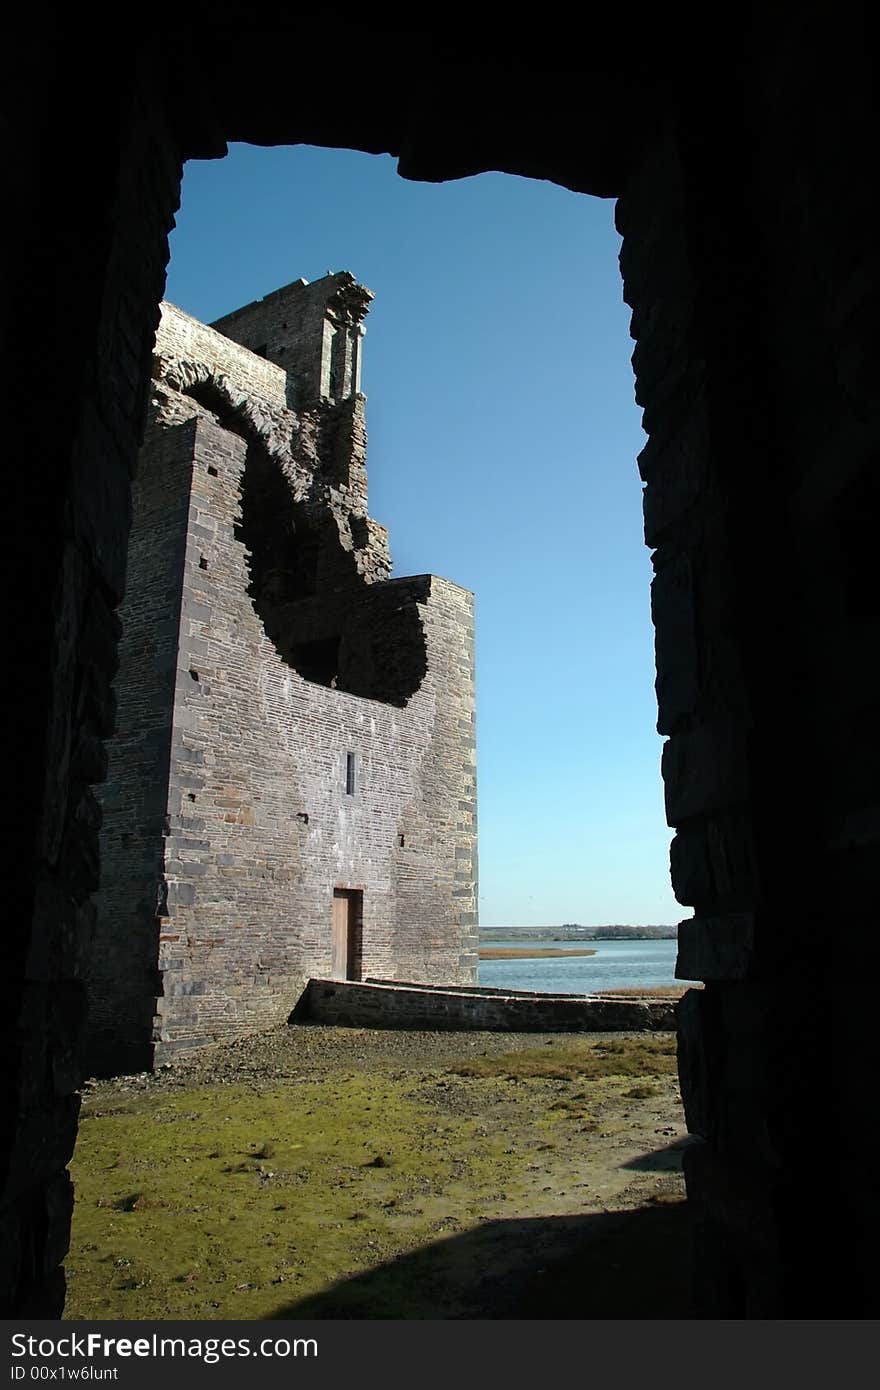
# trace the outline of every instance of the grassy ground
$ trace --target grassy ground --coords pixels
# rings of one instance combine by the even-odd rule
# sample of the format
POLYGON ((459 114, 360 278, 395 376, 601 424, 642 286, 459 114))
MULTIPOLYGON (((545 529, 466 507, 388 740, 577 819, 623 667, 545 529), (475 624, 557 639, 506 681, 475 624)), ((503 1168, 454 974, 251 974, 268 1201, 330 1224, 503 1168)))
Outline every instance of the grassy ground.
MULTIPOLYGON (((628 1250, 637 1231, 676 1264, 668 1227, 681 1196, 680 1147, 684 1132, 675 1076, 674 1039, 668 1035, 408 1034, 302 1025, 210 1051, 170 1072, 88 1085, 73 1172, 77 1196, 68 1273, 67 1319, 342 1317, 421 1317, 599 1316, 564 1308, 573 1265, 594 1262, 597 1285, 608 1291, 609 1247, 628 1250)), ((632 1313, 633 1284, 622 1280, 630 1302, 617 1316, 684 1316, 686 1295, 655 1276, 643 1291, 648 1311, 632 1313)))

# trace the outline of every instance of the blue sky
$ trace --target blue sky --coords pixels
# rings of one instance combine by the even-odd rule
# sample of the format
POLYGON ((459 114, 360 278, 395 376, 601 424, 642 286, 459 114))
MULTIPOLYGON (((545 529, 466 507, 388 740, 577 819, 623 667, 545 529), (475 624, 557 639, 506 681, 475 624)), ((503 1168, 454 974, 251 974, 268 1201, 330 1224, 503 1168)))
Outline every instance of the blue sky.
POLYGON ((364 347, 363 388, 368 397, 370 513, 389 527, 395 575, 436 572, 476 594, 481 921, 487 925, 671 923, 688 914, 671 895, 653 683, 653 638, 649 610, 650 558, 642 539, 641 488, 634 459, 644 443, 630 364, 629 312, 622 300, 612 202, 577 195, 551 184, 494 173, 438 186, 400 180, 391 157, 303 147, 268 149, 237 145, 226 160, 188 164, 165 297, 206 322, 294 280, 346 269, 375 292, 364 347))

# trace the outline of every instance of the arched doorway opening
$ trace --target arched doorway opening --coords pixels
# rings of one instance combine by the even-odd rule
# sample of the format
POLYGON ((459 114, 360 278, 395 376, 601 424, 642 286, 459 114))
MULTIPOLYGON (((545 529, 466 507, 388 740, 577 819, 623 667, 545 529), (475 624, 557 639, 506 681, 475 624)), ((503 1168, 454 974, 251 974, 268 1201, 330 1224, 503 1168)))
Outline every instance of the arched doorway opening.
POLYGON ((795 1217, 811 1198, 802 1154, 811 1115, 803 1057, 825 1066, 816 1020, 832 1016, 853 1070, 844 1087, 829 1065, 821 1073, 834 1094, 858 1095, 863 1028, 817 965, 821 935, 842 907, 867 952, 872 841, 853 713, 868 682, 826 679, 844 648, 846 671, 868 659, 838 572, 843 533, 836 507, 874 447, 866 378, 871 317, 850 312, 873 275, 867 183, 857 175, 875 139, 858 5, 853 24, 824 29, 748 11, 729 48, 691 64, 684 28, 647 18, 634 46, 629 14, 570 43, 562 82, 556 49, 527 36, 468 33, 467 48, 364 25, 352 33, 378 80, 369 94, 342 82, 329 116, 322 68, 303 74, 291 103, 288 41, 265 45, 265 34, 210 27, 210 41, 181 46, 147 35, 134 58, 120 37, 114 62, 81 31, 24 44, 14 80, 25 111, 44 106, 46 120, 21 124, 21 158, 14 164, 20 273, 3 308, 13 317, 10 424, 20 463, 9 483, 14 516, 39 517, 40 547, 22 523, 9 538, 12 608, 35 659, 20 676, 16 733, 28 767, 9 857, 29 866, 9 971, 14 1038, 11 1103, 28 1117, 11 1146, 10 1287, 56 1306, 68 1200, 63 1168, 72 1140, 76 1067, 68 1064, 83 999, 75 958, 87 939, 98 821, 88 787, 100 778, 124 556, 126 502, 181 156, 221 154, 224 139, 303 140, 402 152, 404 172, 437 179, 492 166, 554 179, 585 191, 622 195, 626 281, 637 311, 637 374, 649 414, 651 446, 642 460, 651 525, 665 564, 686 549, 692 566, 669 571, 656 622, 670 746, 665 765, 669 816, 679 829, 676 873, 698 916, 681 949, 710 988, 682 1029, 691 1123, 707 1140, 693 1174, 715 1307, 810 1310, 849 1296, 861 1307, 871 1262, 857 1195, 869 1189, 864 1156, 844 1124, 835 1133, 843 1157, 824 1235, 839 1257, 817 1258, 815 1224, 807 1235, 795 1217), (65 371, 46 373, 46 324, 62 331, 65 371), (24 1137, 40 1130, 52 1172, 34 1168, 24 1137), (31 1057, 55 1056, 37 1080, 31 1057), (836 216, 844 188, 852 218, 836 216), (816 574, 815 555, 835 557, 816 574), (827 94, 818 123, 815 92, 827 94))
MULTIPOLYGON (((309 530, 309 517, 304 510, 304 501, 302 497, 286 488, 284 460, 279 452, 275 460, 271 457, 266 427, 254 437, 254 426, 247 424, 241 406, 236 406, 235 386, 224 385, 226 381, 233 382, 232 367, 228 368, 228 377, 217 368, 211 374, 193 365, 202 350, 191 346, 186 371, 178 361, 168 360, 167 366, 162 366, 154 387, 159 399, 164 384, 171 389, 177 389, 196 402, 221 427, 233 434, 245 436, 247 451, 243 465, 242 482, 234 484, 241 489, 241 523, 238 536, 249 554, 248 564, 252 581, 256 580, 257 592, 251 594, 254 608, 283 662, 288 656, 272 632, 271 607, 272 599, 286 609, 293 603, 306 603, 317 597, 316 575, 320 565, 320 554, 313 544, 306 553, 299 552, 302 562, 292 566, 286 562, 286 546, 291 539, 298 546, 298 537, 309 530), (268 610, 263 598, 271 584, 284 583, 286 575, 293 575, 289 583, 294 585, 295 593, 289 586, 281 592, 272 591, 268 610), (278 544, 285 554, 278 553, 278 544)), ((206 519, 214 516, 211 489, 228 485, 226 466, 220 455, 220 443, 214 442, 213 447, 216 456, 196 453, 196 469, 192 477, 199 477, 197 484, 197 521, 203 554, 199 558, 207 563, 207 578, 202 578, 204 605, 209 605, 211 584, 214 574, 220 575, 217 584, 228 584, 228 560, 219 544, 207 535, 206 519), (211 467, 214 475, 221 474, 217 482, 204 480, 203 472, 211 473, 211 467), (215 460, 212 465, 209 460, 211 456, 215 460)), ((513 493, 520 491, 527 492, 531 485, 537 490, 541 484, 535 484, 535 473, 540 477, 544 473, 544 486, 550 492, 558 492, 569 500, 569 512, 581 512, 581 523, 577 526, 577 517, 570 517, 574 524, 573 536, 579 541, 589 534, 587 526, 582 518, 582 509, 589 509, 589 488, 585 489, 584 496, 576 495, 571 475, 560 477, 559 457, 556 456, 556 470, 540 467, 534 457, 537 450, 533 442, 531 446, 534 472, 508 481, 510 501, 509 510, 513 510, 513 493)), ((206 829, 206 802, 207 816, 211 817, 211 797, 206 791, 206 784, 203 777, 198 788, 194 781, 186 781, 186 788, 181 783, 181 805, 170 808, 171 815, 181 815, 192 827, 192 833, 204 838, 210 833, 206 829), (192 809, 185 803, 189 802, 196 802, 192 809)), ((551 570, 551 583, 545 589, 545 593, 554 597, 541 599, 549 613, 555 604, 557 611, 564 608, 563 585, 574 585, 572 580, 563 577, 563 558, 560 552, 563 534, 568 536, 560 517, 560 507, 556 500, 550 509, 555 525, 555 541, 557 548, 548 558, 546 569, 551 570)), ((203 655, 193 667, 187 659, 180 668, 193 680, 193 670, 197 673, 197 687, 183 681, 190 696, 196 688, 199 705, 203 705, 205 695, 213 695, 213 688, 206 692, 206 684, 216 687, 222 680, 222 671, 215 670, 218 664, 203 647, 210 639, 207 630, 199 645, 203 655)), ((556 399, 549 392, 541 375, 541 353, 551 356, 548 345, 544 345, 524 368, 532 377, 532 398, 541 405, 545 418, 559 409, 556 399)), ((517 502, 519 520, 513 530, 520 534, 525 531, 525 515, 523 505, 530 511, 532 524, 528 547, 534 557, 534 571, 541 569, 541 522, 535 515, 538 503, 524 499, 517 502)), ((163 923, 164 938, 170 943, 170 951, 173 955, 178 947, 178 934, 189 929, 180 927, 193 904, 182 897, 180 903, 170 902, 163 923)), ((228 808, 229 796, 225 795, 218 799, 215 812, 227 837, 234 837, 235 831, 227 831, 228 822, 242 814, 238 806, 228 808)), ((547 361, 546 370, 551 377, 564 378, 559 388, 560 398, 573 395, 574 385, 570 377, 565 377, 559 361, 547 361)), ((638 534, 638 506, 639 494, 638 483, 633 474, 633 483, 628 501, 635 514, 635 526, 629 540, 642 544, 638 534)), ((545 624, 541 658, 546 667, 562 666, 562 656, 555 657, 547 650, 549 643, 548 624, 545 624)), ((570 645, 567 678, 571 698, 577 699, 576 660, 570 645)), ((303 829, 307 827, 307 834, 312 834, 321 823, 310 804, 309 809, 296 811, 296 817, 305 816, 303 829)), ((455 390, 445 374, 439 398, 455 410, 455 390)), ((608 580, 609 563, 606 562, 601 595, 596 596, 599 603, 612 603, 612 592, 608 580)), ((542 724, 546 718, 545 705, 538 705, 534 712, 534 733, 540 737, 542 724)), ((308 681, 317 680, 318 684, 330 685, 332 680, 320 680, 321 672, 299 668, 299 674, 308 681)), ((224 869, 231 869, 235 841, 229 838, 224 855, 224 869)), ((484 395, 492 399, 497 410, 504 396, 496 389, 484 388, 484 395)), ((497 444, 500 455, 505 456, 509 467, 510 445, 501 434, 497 444)), ((204 991, 194 1004, 190 1004, 190 995, 184 999, 187 1011, 203 1008, 204 991)), ((224 931, 219 916, 215 913, 210 933, 217 937, 224 931)), ((578 550, 578 558, 581 562, 579 579, 584 583, 584 569, 588 566, 589 556, 582 555, 582 550, 578 550)), ((334 887, 332 894, 335 910, 336 900, 344 894, 348 897, 353 894, 351 889, 334 887)), ((616 274, 612 260, 601 269, 613 284, 616 274)), ((210 899, 210 886, 195 883, 195 897, 202 897, 205 891, 210 899)), ((554 346, 557 354, 568 355, 570 350, 560 342, 557 333, 554 346)), ((406 833, 399 836, 407 843, 399 846, 413 852, 413 847, 408 827, 406 833)), ((143 583, 136 580, 132 590, 142 603, 143 583)), ((644 589, 642 589, 642 630, 646 629, 646 607, 644 589)), ((259 358, 271 356, 266 343, 260 342, 259 358)), ((570 304, 555 307, 555 314, 570 313, 570 304)), ((594 662, 603 667, 609 666, 608 657, 594 657, 594 662)), ((556 798, 552 791, 545 791, 545 800, 551 807, 556 798)), ((493 409, 489 414, 495 434, 500 434, 493 409)), ((617 623, 617 642, 623 639, 623 619, 617 623)), ((527 796, 518 792, 508 798, 521 802, 527 801, 527 796)), ((335 956, 331 966, 331 974, 342 968, 335 956)), ((592 416, 595 412, 582 405, 580 415, 592 416)), ((571 632, 569 640, 577 649, 578 634, 571 632)), ((165 351, 163 335, 157 345, 161 357, 165 351)), ((583 689, 581 699, 589 704, 589 690, 583 689)), ((645 662, 645 684, 649 691, 648 663, 645 662)), ((160 403, 157 407, 166 414, 173 408, 160 403)), ((510 582, 509 576, 514 571, 506 570, 501 582, 510 582)), ((492 517, 484 513, 483 525, 491 525, 492 517)), ((582 622, 582 631, 589 631, 589 624, 578 614, 582 622)), ((467 500, 466 513, 474 512, 474 504, 467 500)), ((587 589, 599 588, 598 582, 588 581, 587 589)), ((466 466, 473 474, 474 460, 468 459, 466 466)), ((608 342, 602 342, 602 354, 608 354, 608 342)), ((605 796, 605 817, 609 815, 608 796, 605 796)), ((470 332, 470 324, 464 324, 464 337, 470 332)), ((622 345, 626 353, 626 337, 621 333, 622 345)), ((195 742, 196 751, 204 746, 200 740, 195 742)), ((601 486, 594 476, 592 489, 601 486)), ((507 366, 505 376, 510 382, 510 366, 507 366)), ((516 303, 511 303, 510 314, 517 308, 516 303)), ((213 426, 208 420, 205 429, 210 431, 213 426)), ((492 467, 493 460, 487 460, 487 470, 492 467)), ((581 450, 589 447, 580 439, 581 450)), ((217 754, 217 749, 211 749, 211 759, 217 754)), ((288 388, 286 398, 291 399, 293 394, 288 388)), ((198 613, 199 620, 204 622, 204 613, 198 613)), ((414 335, 405 333, 402 338, 409 339, 414 335)), ((416 472, 417 464, 413 459, 412 470, 416 472)), ((367 361, 371 343, 367 341, 367 361)), ((474 417, 473 428, 477 428, 478 421, 474 417)), ((349 562, 353 563, 353 554, 349 552, 349 562)), ((363 891, 355 890, 362 900, 363 891)), ((523 738, 520 744, 527 745, 527 739, 523 738)), ((619 328, 627 328, 620 320, 619 328)), ((243 823, 242 835, 248 827, 243 823)), ((520 294, 520 312, 523 307, 520 294)), ((631 1104, 638 1104, 638 1097, 631 1104)), ((179 421, 176 413, 173 421, 179 421)), ((571 471, 578 471, 575 465, 571 471)), ((284 328, 290 327, 285 321, 284 328)), ((532 343, 532 353, 536 346, 532 343)), ((437 408, 442 411, 442 403, 437 408)), ((346 786, 346 794, 351 794, 346 786)))

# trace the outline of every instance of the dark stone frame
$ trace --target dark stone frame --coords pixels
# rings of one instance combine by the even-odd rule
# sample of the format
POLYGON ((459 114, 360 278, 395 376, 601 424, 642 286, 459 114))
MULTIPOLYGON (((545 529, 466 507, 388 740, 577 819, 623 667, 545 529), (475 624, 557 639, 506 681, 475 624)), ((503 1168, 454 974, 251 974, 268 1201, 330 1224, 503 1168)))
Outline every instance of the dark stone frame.
MULTIPOLYGON (((375 79, 366 98, 344 81, 328 110, 321 63, 301 62, 292 101, 289 57, 327 44, 326 18, 267 9, 263 31, 253 6, 186 6, 174 30, 148 32, 134 50, 51 9, 39 32, 23 33, 4 99, 14 134, 7 180, 18 218, 6 226, 11 283, 4 303, 7 479, 8 650, 28 655, 15 669, 12 765, 18 773, 6 849, 16 870, 7 922, 2 1239, 4 1312, 54 1316, 61 1306, 71 1195, 65 1169, 75 1138, 83 973, 97 873, 97 809, 90 786, 103 776, 102 740, 111 732, 117 606, 124 581, 129 481, 142 424, 153 334, 183 159, 222 155, 225 140, 338 145, 398 154, 403 176, 439 180, 495 167, 620 200, 625 295, 634 308, 634 368, 650 441, 641 458, 649 542, 656 547, 655 613, 669 819, 676 825, 675 888, 697 913, 686 942, 708 979, 704 994, 681 1010, 682 1079, 690 1118, 705 1142, 690 1149, 688 1184, 696 1220, 701 1314, 735 1317, 868 1316, 876 1312, 876 1188, 857 1122, 875 1072, 876 1032, 847 966, 856 957, 867 981, 876 962, 877 784, 870 776, 875 604, 857 592, 869 571, 842 556, 836 501, 878 452, 873 302, 878 290, 876 192, 865 174, 878 144, 867 6, 846 2, 827 15, 793 5, 731 9, 725 50, 700 46, 701 24, 690 8, 585 17, 583 30, 501 31, 474 19, 466 34, 338 18, 333 50, 353 52, 375 79), (819 1093, 833 1162, 818 1212, 808 1163, 819 1093), (846 956, 828 948, 846 930, 846 956)), ((865 543, 871 528, 859 523, 845 545, 865 543)))

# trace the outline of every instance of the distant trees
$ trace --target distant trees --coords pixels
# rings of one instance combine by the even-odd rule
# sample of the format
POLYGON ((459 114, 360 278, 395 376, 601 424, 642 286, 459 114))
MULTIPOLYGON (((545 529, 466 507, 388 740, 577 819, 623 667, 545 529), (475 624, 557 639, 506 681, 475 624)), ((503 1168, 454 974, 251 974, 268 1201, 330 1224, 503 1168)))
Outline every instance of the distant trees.
POLYGON ((672 925, 628 925, 618 924, 598 926, 584 926, 578 923, 563 923, 558 930, 565 933, 578 933, 583 935, 584 939, 647 939, 655 939, 670 938, 676 936, 676 928, 672 925))
POLYGON ((673 925, 625 925, 621 924, 590 926, 568 921, 559 926, 482 928, 481 937, 485 941, 515 938, 533 940, 558 939, 565 938, 577 940, 675 939, 677 928, 673 925))

